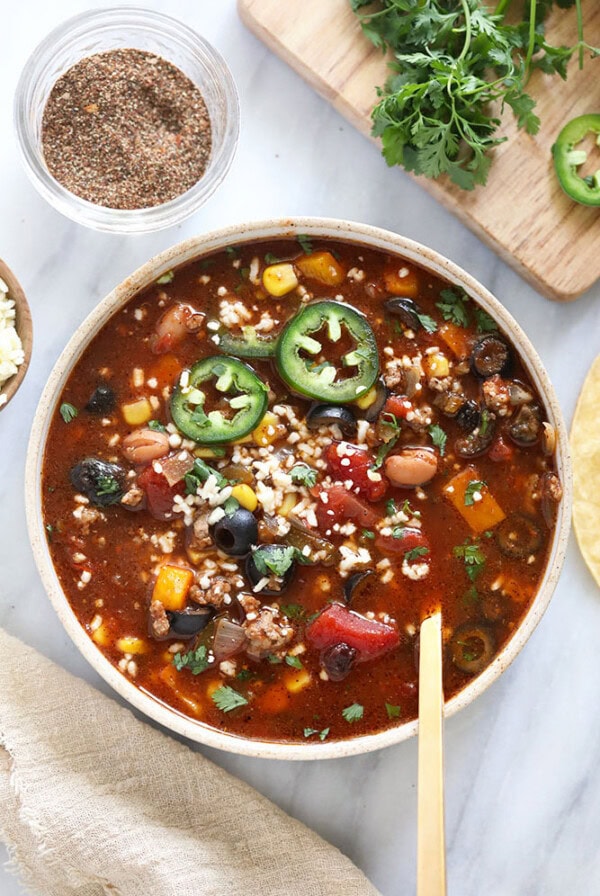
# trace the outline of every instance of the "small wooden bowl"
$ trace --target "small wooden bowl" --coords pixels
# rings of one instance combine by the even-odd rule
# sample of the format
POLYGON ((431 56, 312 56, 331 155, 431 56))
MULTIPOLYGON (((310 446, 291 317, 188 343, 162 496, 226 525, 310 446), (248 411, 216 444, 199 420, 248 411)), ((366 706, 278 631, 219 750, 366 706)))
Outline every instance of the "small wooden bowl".
POLYGON ((0 258, 0 277, 8 287, 8 297, 15 302, 16 320, 15 326, 22 342, 24 353, 24 361, 19 367, 16 374, 0 387, 0 397, 7 398, 0 406, 0 411, 5 408, 17 391, 25 376, 28 368, 32 352, 33 329, 30 309, 26 297, 20 284, 8 266, 0 258))

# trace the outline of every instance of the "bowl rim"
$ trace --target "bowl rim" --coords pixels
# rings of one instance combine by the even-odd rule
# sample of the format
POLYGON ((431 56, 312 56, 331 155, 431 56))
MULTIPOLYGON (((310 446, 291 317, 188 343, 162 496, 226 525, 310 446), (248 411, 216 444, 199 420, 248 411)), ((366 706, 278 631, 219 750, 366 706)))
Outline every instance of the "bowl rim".
POLYGON ((15 328, 21 341, 24 353, 24 361, 18 368, 16 373, 0 387, 0 395, 6 399, 0 406, 0 411, 4 410, 14 397, 22 383, 28 370, 32 354, 33 338, 33 327, 31 311, 26 295, 20 283, 14 273, 4 261, 0 258, 0 277, 8 287, 8 298, 15 302, 15 328))
MULTIPOLYGON (((54 208, 71 220, 98 231, 129 234, 151 233, 179 224, 199 209, 213 194, 227 175, 236 152, 240 127, 240 101, 231 70, 221 53, 204 37, 180 19, 160 11, 138 6, 117 5, 112 7, 87 10, 67 18, 49 32, 32 50, 21 72, 14 95, 13 122, 20 156, 28 177, 42 197, 54 208), (81 39, 90 40, 95 33, 99 34, 118 25, 159 33, 163 39, 185 46, 199 58, 218 86, 225 124, 220 145, 214 146, 214 122, 210 107, 209 115, 213 124, 213 144, 205 172, 191 188, 167 202, 151 207, 135 209, 116 209, 91 202, 70 191, 50 173, 44 163, 39 142, 35 140, 30 119, 30 105, 34 90, 57 51, 81 39)), ((159 53, 168 61, 177 66, 166 53, 159 53)), ((93 52, 79 54, 80 60, 93 52)))
POLYGON ((516 346, 529 373, 538 390, 557 433, 557 465, 564 489, 550 555, 538 592, 516 632, 486 670, 444 705, 447 718, 481 695, 513 661, 537 626, 553 594, 564 562, 570 526, 572 489, 567 430, 553 386, 533 345, 509 312, 472 276, 438 252, 408 238, 374 226, 332 218, 316 217, 289 217, 233 225, 185 240, 151 258, 107 295, 76 330, 59 357, 45 385, 33 423, 26 457, 25 492, 27 522, 34 558, 46 591, 64 628, 87 661, 124 700, 167 729, 201 744, 246 756, 292 760, 336 758, 360 754, 396 744, 416 734, 419 725, 416 719, 374 734, 322 743, 281 743, 248 738, 223 732, 186 716, 136 686, 113 666, 96 646, 77 619, 64 594, 50 558, 41 512, 41 467, 47 432, 56 402, 69 373, 89 343, 105 322, 140 290, 174 267, 230 245, 249 241, 290 237, 336 238, 396 253, 460 287, 497 321, 516 346))

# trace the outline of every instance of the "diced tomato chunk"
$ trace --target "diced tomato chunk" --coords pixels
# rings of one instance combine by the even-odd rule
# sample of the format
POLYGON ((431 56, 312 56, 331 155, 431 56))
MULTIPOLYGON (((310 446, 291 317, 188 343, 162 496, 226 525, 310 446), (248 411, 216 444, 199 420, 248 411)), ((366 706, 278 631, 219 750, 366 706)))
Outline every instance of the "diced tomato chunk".
POLYGON ((357 662, 376 658, 396 648, 401 643, 397 629, 389 625, 361 616, 336 602, 326 607, 306 629, 306 637, 311 646, 321 650, 344 642, 358 651, 357 662))
POLYGON ((418 529, 410 527, 399 527, 394 528, 395 535, 387 535, 377 534, 375 541, 376 547, 385 554, 390 553, 403 554, 416 548, 427 548, 429 551, 429 542, 422 532, 418 529))
POLYGON ((499 462, 504 462, 509 461, 513 458, 514 450, 512 446, 503 440, 502 436, 498 436, 492 444, 488 452, 488 456, 492 461, 499 462))
POLYGON ((171 518, 175 495, 183 495, 185 491, 185 484, 182 480, 171 487, 163 473, 157 472, 151 463, 139 475, 137 481, 138 486, 146 492, 146 505, 149 512, 155 519, 164 520, 171 518))
POLYGON ((341 523, 347 520, 351 520, 360 526, 367 528, 374 525, 379 518, 379 514, 372 508, 341 484, 336 484, 327 488, 320 488, 315 492, 318 501, 316 512, 319 529, 323 531, 328 531, 334 523, 341 523))
POLYGON ((393 418, 400 420, 406 419, 408 413, 414 409, 412 402, 406 396, 398 395, 390 395, 387 399, 381 413, 381 416, 384 422, 393 422, 393 418), (390 415, 386 418, 385 414, 390 415))
POLYGON ((377 501, 384 497, 388 486, 388 482, 381 470, 373 471, 374 458, 369 451, 345 442, 334 442, 326 449, 325 456, 329 471, 332 476, 345 482, 350 480, 352 490, 369 501, 377 501))

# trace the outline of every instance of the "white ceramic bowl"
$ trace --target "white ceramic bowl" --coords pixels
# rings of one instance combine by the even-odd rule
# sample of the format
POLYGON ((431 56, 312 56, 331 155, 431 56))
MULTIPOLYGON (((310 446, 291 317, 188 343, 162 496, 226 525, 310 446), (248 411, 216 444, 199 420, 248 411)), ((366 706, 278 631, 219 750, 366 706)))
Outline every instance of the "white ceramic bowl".
POLYGON ((57 362, 44 390, 34 421, 28 451, 26 474, 26 498, 29 533, 37 566, 50 599, 63 625, 78 648, 99 674, 128 702, 165 727, 192 740, 232 752, 265 758, 294 759, 332 758, 368 752, 402 741, 416 733, 417 721, 410 721, 376 734, 323 743, 284 744, 245 738, 222 732, 185 716, 137 688, 108 661, 82 628, 65 597, 51 560, 44 531, 41 509, 41 470, 46 437, 56 402, 75 363, 107 320, 136 293, 155 281, 162 273, 207 253, 246 241, 299 235, 346 239, 403 256, 453 284, 460 286, 490 314, 510 337, 521 355, 530 376, 544 402, 548 420, 555 426, 557 434, 557 464, 564 491, 549 560, 538 593, 522 623, 491 665, 446 704, 446 717, 469 704, 500 676, 520 651, 540 620, 551 598, 563 564, 570 525, 572 488, 566 429, 553 387, 534 348, 525 334, 504 307, 475 279, 438 253, 404 237, 369 226, 331 219, 295 218, 254 223, 231 227, 186 241, 158 255, 130 276, 104 299, 76 331, 57 362))

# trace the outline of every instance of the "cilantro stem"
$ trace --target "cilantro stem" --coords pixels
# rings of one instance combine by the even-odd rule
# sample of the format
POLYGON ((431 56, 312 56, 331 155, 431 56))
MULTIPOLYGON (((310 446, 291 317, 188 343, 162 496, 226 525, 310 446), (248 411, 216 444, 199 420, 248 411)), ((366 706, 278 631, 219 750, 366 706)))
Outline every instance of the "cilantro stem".
POLYGON ((512 3, 512 0, 499 0, 499 1, 494 11, 494 16, 500 16, 504 17, 512 3))
POLYGON ((471 23, 471 11, 469 5, 468 0, 461 0, 461 4, 463 8, 465 21, 465 41, 461 52, 457 60, 457 64, 460 64, 465 58, 470 47, 471 41, 472 26, 471 23))
POLYGON ((577 21, 579 45, 579 69, 582 70, 584 63, 584 33, 583 16, 581 4, 581 0, 575 0, 577 15, 577 21))
POLYGON ((528 79, 531 69, 531 65, 535 44, 536 14, 537 0, 530 0, 529 27, 529 32, 527 52, 525 63, 525 69, 528 79))

